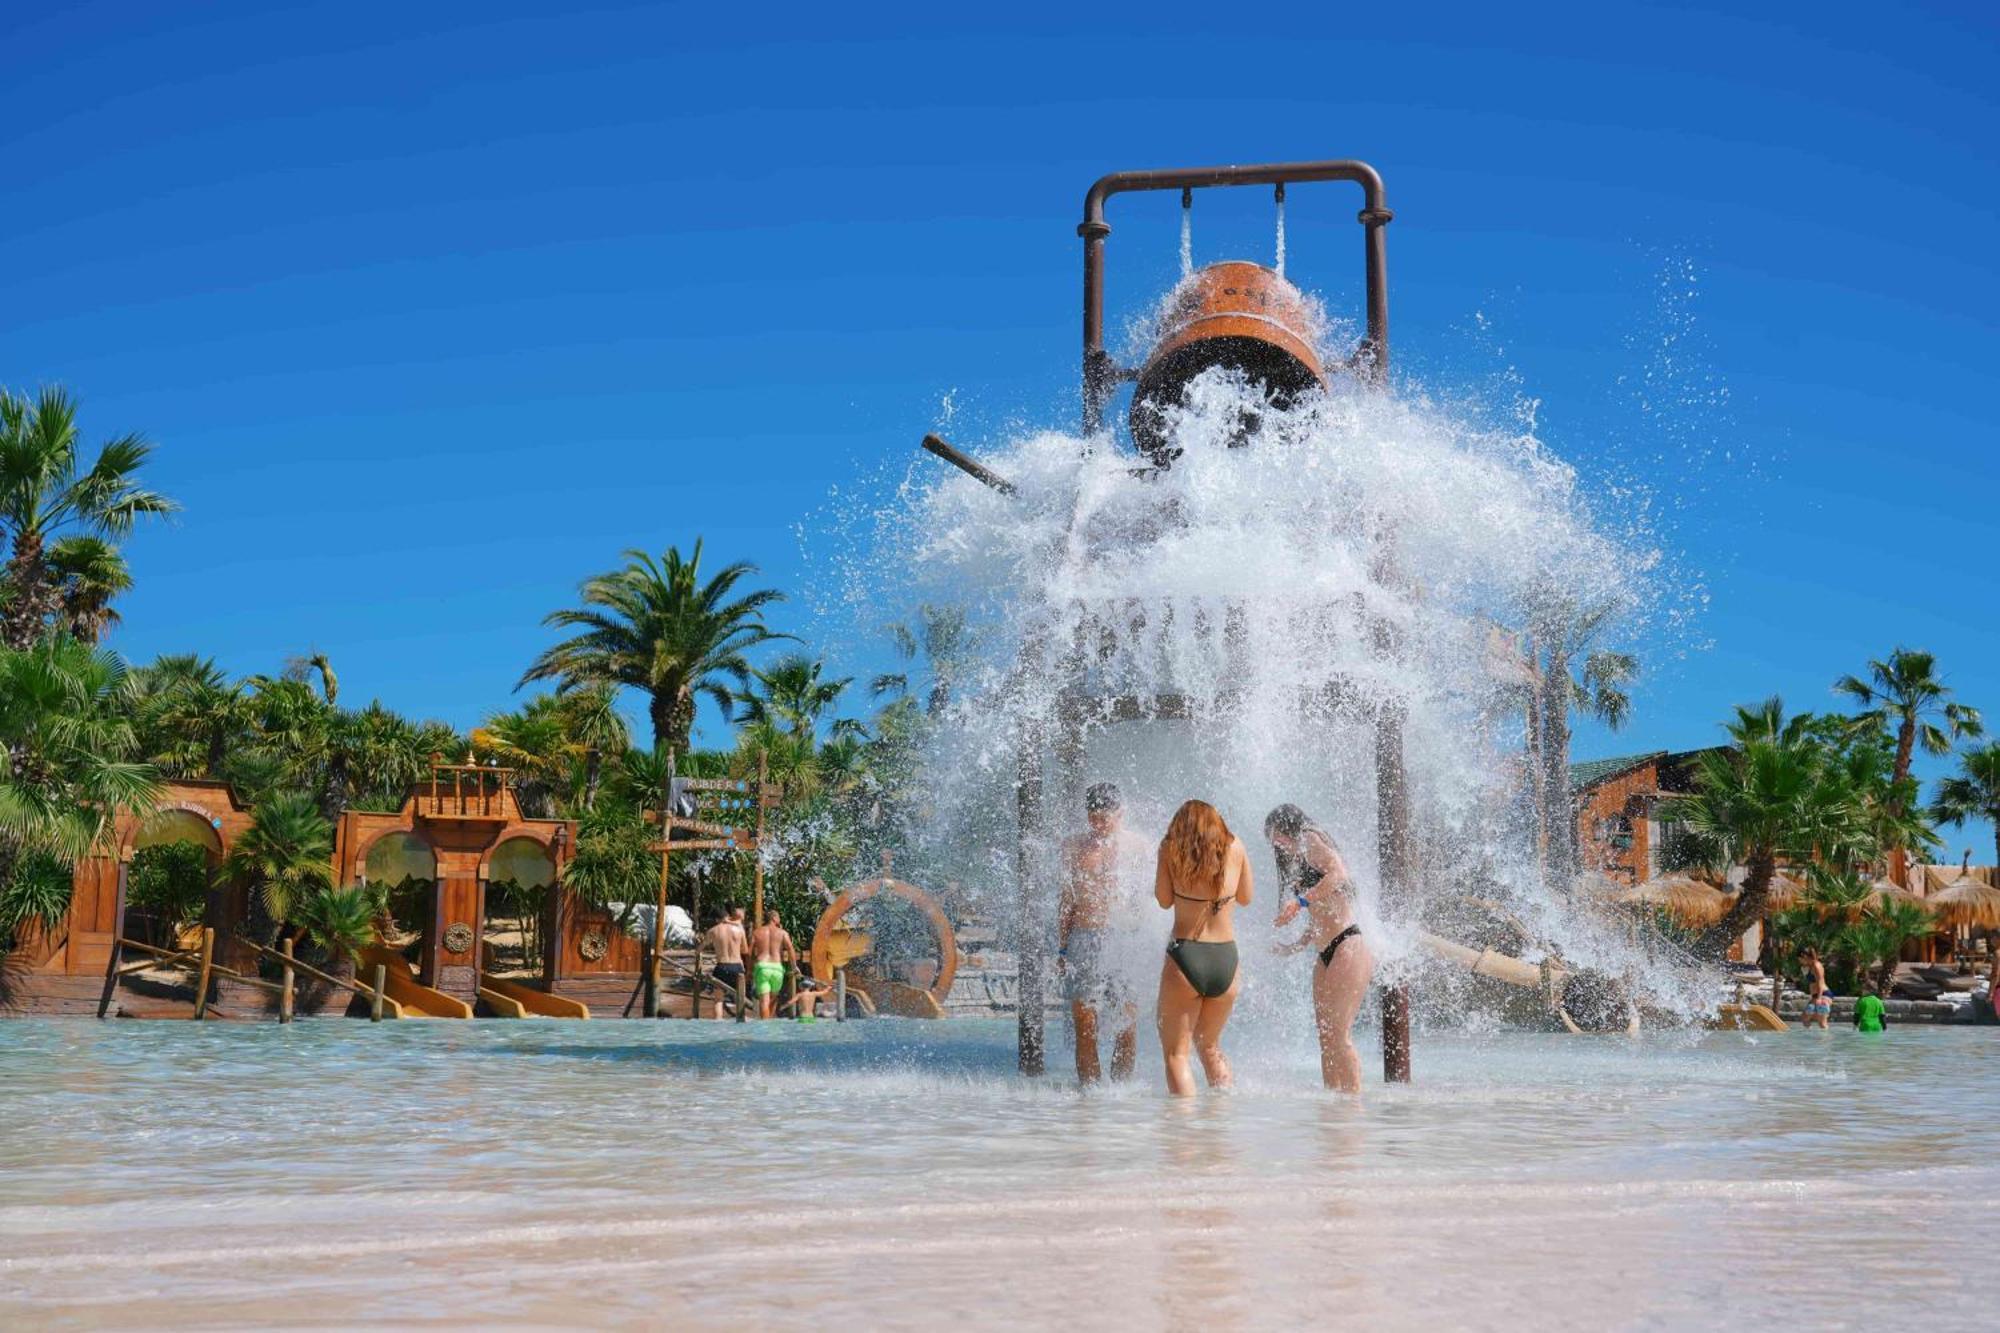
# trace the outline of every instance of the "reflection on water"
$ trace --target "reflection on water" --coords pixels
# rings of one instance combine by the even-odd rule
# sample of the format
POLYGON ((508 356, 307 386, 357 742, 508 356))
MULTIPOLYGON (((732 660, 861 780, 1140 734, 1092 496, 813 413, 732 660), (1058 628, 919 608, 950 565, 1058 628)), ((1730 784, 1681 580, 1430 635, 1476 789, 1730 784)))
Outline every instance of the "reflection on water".
POLYGON ((1234 1094, 1169 1105, 1150 1057, 1136 1086, 1079 1092, 1065 1080, 1017 1080, 1010 1023, 783 1025, 558 1023, 216 1025, 19 1021, 0 1026, 0 1323, 147 1321, 235 1325, 496 1320, 548 1324, 824 1319, 876 1327, 1012 1320, 1228 1330, 1314 1319, 1365 1327, 1711 1327, 1752 1317, 1843 1328, 1892 1301, 1933 1328, 1982 1326, 1983 1272, 2000 1237, 1990 1133, 2000 1045, 1993 1031, 1900 1028, 1880 1040, 1837 1031, 1628 1042, 1521 1035, 1425 1039, 1413 1088, 1373 1090, 1361 1105, 1320 1093, 1310 1051, 1248 1044, 1234 1094))

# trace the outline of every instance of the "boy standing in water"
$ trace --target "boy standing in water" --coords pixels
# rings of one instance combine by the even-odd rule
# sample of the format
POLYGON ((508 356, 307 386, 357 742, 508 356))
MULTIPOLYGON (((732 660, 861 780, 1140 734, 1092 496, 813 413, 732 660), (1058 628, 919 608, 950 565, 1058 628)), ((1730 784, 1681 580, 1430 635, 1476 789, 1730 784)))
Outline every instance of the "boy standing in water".
POLYGON ((1853 1024, 1856 1031, 1881 1033, 1885 1028, 1885 1005, 1879 994, 1879 987, 1871 982, 1864 994, 1857 999, 1854 1011, 1853 1024))
POLYGON ((766 913, 764 924, 756 929, 752 937, 753 964, 752 979, 759 1006, 759 1017, 766 1020, 775 1017, 778 998, 784 989, 786 965, 797 956, 791 936, 782 926, 778 913, 772 909, 766 913))
POLYGON ((1123 827, 1121 798, 1115 784, 1097 783, 1085 795, 1086 830, 1065 839, 1062 851, 1062 884, 1058 910, 1058 965, 1074 1028, 1077 1071, 1080 1083, 1096 1082, 1101 1076, 1097 1034, 1106 1009, 1114 1011, 1119 1022, 1112 1057, 1112 1077, 1122 1080, 1131 1076, 1135 1063, 1138 1010, 1131 988, 1121 982, 1107 948, 1116 917, 1129 898, 1122 885, 1147 858, 1146 843, 1123 827))
POLYGON ((748 946, 743 907, 737 905, 730 908, 724 918, 711 928, 704 943, 715 955, 712 974, 718 983, 733 992, 744 979, 744 956, 748 946))

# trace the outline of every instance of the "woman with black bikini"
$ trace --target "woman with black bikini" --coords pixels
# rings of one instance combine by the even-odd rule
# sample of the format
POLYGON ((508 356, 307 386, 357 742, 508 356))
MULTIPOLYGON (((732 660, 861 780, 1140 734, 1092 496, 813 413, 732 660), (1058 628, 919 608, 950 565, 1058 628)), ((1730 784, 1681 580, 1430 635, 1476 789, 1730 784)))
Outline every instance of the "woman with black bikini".
POLYGON ((1158 849, 1155 892, 1158 905, 1173 912, 1173 932, 1160 978, 1157 1019, 1170 1095, 1185 1096, 1195 1093, 1189 1046, 1198 1054, 1210 1088, 1228 1087, 1232 1076, 1218 1044, 1237 995, 1237 949, 1233 929, 1233 906, 1252 902, 1252 876, 1245 848, 1211 805, 1191 799, 1178 809, 1158 849))
POLYGON ((1308 916, 1309 928, 1297 943, 1279 949, 1290 954, 1309 948, 1317 950, 1312 989, 1325 1086, 1341 1092, 1360 1093, 1361 1063, 1350 1033, 1371 979, 1373 961, 1355 918, 1351 880, 1332 838, 1310 821, 1298 806, 1286 803, 1269 813, 1264 826, 1277 862, 1283 894, 1275 924, 1283 928, 1304 911, 1308 916))

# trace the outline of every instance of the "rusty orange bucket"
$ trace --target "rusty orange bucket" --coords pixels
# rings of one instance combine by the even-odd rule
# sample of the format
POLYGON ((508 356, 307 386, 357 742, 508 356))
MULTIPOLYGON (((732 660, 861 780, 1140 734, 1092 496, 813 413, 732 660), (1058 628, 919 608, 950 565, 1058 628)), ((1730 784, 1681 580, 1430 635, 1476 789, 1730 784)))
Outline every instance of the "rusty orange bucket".
MULTIPOLYGON (((1138 375, 1129 420, 1135 444, 1158 463, 1165 464, 1180 452, 1167 439, 1166 409, 1179 403, 1189 381, 1212 367, 1234 368, 1266 387, 1275 406, 1288 406, 1305 392, 1325 385, 1324 371, 1311 337, 1312 319, 1303 295, 1275 271, 1247 261, 1226 261, 1203 268, 1182 284, 1162 325, 1162 333, 1138 375)), ((1247 443, 1258 422, 1248 413, 1234 444, 1247 443)))

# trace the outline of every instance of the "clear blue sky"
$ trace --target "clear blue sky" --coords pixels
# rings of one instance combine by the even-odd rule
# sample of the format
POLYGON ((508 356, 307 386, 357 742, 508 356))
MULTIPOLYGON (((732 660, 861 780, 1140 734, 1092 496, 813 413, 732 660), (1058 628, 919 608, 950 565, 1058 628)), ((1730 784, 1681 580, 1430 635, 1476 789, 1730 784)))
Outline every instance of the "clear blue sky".
MULTIPOLYGON (((1387 175, 1398 363, 1435 384, 1479 386, 1511 368, 1540 404, 1543 435, 1591 479, 1642 476, 1665 499, 1664 532, 1709 590, 1696 652, 1656 654, 1626 735, 1583 734, 1578 754, 1706 743, 1728 705, 1780 690, 1795 707, 1829 706, 1828 682, 1901 641, 1934 649, 1965 698, 2000 713, 1995 484, 1998 27, 1975 7, 1821 4, 1781 22, 1695 6, 1209 6, 922 7, 601 5, 573 15, 491 0, 480 4, 8 4, 1 19, 0 384, 63 383, 83 395, 89 437, 140 429, 160 444, 153 477, 187 512, 130 545, 138 581, 114 644, 133 659, 197 648, 244 672, 313 647, 330 653, 350 694, 467 726, 500 705, 544 635, 537 620, 625 548, 707 538, 715 556, 754 558, 785 588, 808 578, 795 527, 838 485, 908 454, 954 390, 954 433, 972 443, 1073 412, 1081 191, 1098 173, 1120 168, 1330 156, 1364 156, 1387 175), (1687 298, 1661 274, 1692 265, 1699 295, 1687 298), (1660 408, 1636 401, 1649 366, 1660 408)), ((1326 186, 1293 195, 1292 274, 1342 300, 1356 280, 1352 194, 1326 186)), ((1171 277, 1172 211, 1121 201, 1112 300, 1129 307, 1171 277)), ((1203 258, 1269 244, 1263 203, 1202 206, 1203 258)))

